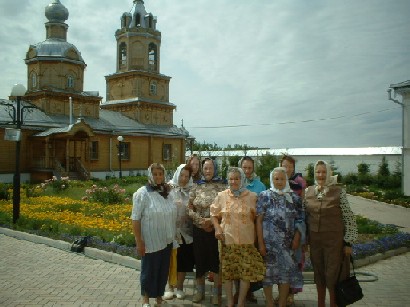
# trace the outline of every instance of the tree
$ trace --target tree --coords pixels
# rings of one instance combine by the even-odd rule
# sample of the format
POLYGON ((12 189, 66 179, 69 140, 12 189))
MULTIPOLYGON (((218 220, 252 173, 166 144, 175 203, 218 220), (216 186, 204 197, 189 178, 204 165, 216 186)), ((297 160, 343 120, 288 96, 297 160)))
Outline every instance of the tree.
POLYGON ((390 172, 389 167, 387 160, 385 156, 384 155, 380 164, 379 163, 378 176, 381 177, 386 177, 390 176, 390 172))
POLYGON ((357 165, 358 170, 358 174, 361 175, 365 175, 369 174, 370 170, 370 165, 363 162, 357 165))
POLYGON ((257 169, 257 174, 261 177, 261 181, 268 187, 270 187, 270 179, 269 177, 272 170, 279 165, 279 161, 277 157, 269 153, 265 153, 267 154, 262 154, 262 155, 259 159, 259 163, 257 169))
POLYGON ((305 168, 306 174, 307 172, 307 177, 305 179, 307 183, 307 185, 313 185, 314 183, 314 165, 315 164, 311 163, 305 168))
POLYGON ((363 162, 357 165, 358 171, 358 176, 357 176, 359 185, 360 184, 367 185, 373 184, 372 183, 374 180, 372 175, 370 175, 370 165, 363 162))
POLYGON ((241 158, 240 156, 236 155, 232 156, 231 155, 228 159, 229 163, 229 166, 233 166, 237 167, 238 165, 238 163, 241 158))
POLYGON ((195 140, 192 147, 193 151, 218 151, 223 149, 215 143, 211 144, 212 143, 205 143, 205 141, 202 143, 200 143, 195 140))

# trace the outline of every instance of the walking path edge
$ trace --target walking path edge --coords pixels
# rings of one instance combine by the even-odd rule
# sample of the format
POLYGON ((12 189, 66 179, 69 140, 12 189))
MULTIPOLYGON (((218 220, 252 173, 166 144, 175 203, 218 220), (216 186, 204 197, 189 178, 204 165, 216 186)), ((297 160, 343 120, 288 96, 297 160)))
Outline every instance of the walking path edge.
MULTIPOLYGON (((97 259, 131 268, 133 269, 140 270, 141 265, 141 261, 135 258, 129 256, 125 256, 112 252, 106 251, 91 247, 84 247, 84 255, 93 259, 97 259)), ((43 244, 52 247, 69 252, 71 252, 71 243, 65 241, 52 239, 50 238, 36 235, 7 228, 0 227, 0 233, 17 239, 24 240, 39 244, 43 244)), ((390 250, 384 253, 380 253, 364 258, 355 260, 355 268, 358 268, 369 265, 388 258, 405 253, 410 251, 410 248, 406 247, 401 247, 394 250, 390 250)), ((303 272, 304 279, 313 280, 313 272, 303 272)))

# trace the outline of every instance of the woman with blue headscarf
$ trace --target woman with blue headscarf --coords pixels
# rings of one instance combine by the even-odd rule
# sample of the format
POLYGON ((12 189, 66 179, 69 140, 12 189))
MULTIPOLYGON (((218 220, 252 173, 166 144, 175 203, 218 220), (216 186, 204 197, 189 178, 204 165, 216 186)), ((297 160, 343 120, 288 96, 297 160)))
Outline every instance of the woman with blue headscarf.
POLYGON ((262 258, 255 246, 255 231, 256 205, 257 195, 247 189, 245 183, 246 177, 241 168, 233 167, 228 170, 227 176, 229 185, 229 188, 219 193, 211 206, 211 215, 215 231, 215 237, 222 242, 221 255, 222 277, 224 283, 228 307, 234 307, 233 284, 233 280, 240 280, 238 304, 237 306, 241 307, 245 306, 247 292, 251 283, 263 280, 265 270, 262 258))
POLYGON ((281 167, 277 167, 271 172, 270 177, 271 188, 260 193, 257 202, 257 230, 259 250, 264 259, 266 267, 266 273, 263 282, 263 288, 267 306, 274 306, 274 301, 272 291, 273 284, 277 284, 279 289, 279 307, 285 307, 290 285, 294 288, 302 288, 303 282, 302 272, 298 269, 298 265, 294 255, 295 250, 299 247, 302 232, 304 228, 303 211, 301 204, 301 198, 294 192, 290 188, 285 168, 281 167))
POLYGON ((212 271, 214 275, 214 285, 212 299, 214 305, 218 305, 219 261, 218 241, 215 237, 213 224, 210 215, 210 207, 213 201, 219 192, 226 189, 226 185, 222 180, 217 177, 217 171, 215 162, 210 158, 205 158, 202 162, 202 172, 203 178, 194 185, 189 194, 189 200, 188 213, 193 222, 193 244, 196 272, 196 292, 193 298, 193 303, 200 303, 205 297, 205 274, 212 271))

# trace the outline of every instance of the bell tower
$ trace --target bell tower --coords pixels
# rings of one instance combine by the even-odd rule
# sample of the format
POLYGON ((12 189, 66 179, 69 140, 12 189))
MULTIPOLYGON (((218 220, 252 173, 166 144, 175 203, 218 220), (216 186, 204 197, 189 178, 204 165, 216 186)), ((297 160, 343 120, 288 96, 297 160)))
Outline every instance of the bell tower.
POLYGON ((169 83, 171 78, 160 73, 160 56, 161 32, 156 29, 157 19, 151 13, 147 13, 142 0, 134 0, 132 10, 123 14, 120 19, 121 28, 117 30, 115 34, 117 47, 116 62, 116 72, 106 77, 106 102, 101 105, 102 108, 117 111, 143 124, 150 125, 173 126, 173 111, 176 107, 169 102, 169 83))

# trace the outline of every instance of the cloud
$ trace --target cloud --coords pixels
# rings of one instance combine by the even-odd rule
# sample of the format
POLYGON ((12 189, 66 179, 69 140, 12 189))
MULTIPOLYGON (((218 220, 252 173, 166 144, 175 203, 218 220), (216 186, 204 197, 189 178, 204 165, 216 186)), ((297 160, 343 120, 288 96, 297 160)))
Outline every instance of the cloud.
MULTIPOLYGON (((185 126, 200 142, 204 141, 221 145, 246 143, 252 146, 289 147, 384 146, 401 144, 401 111, 387 101, 386 90, 390 84, 409 80, 410 63, 408 59, 410 44, 409 18, 410 2, 404 0, 392 1, 374 0, 331 2, 319 0, 307 1, 282 0, 270 1, 220 0, 211 4, 207 0, 148 1, 144 2, 147 11, 158 17, 157 27, 162 33, 161 56, 161 73, 172 77, 170 85, 170 101, 177 105, 173 123, 180 125, 183 120, 185 126), (243 128, 204 129, 194 127, 236 125, 251 125, 243 128)), ((97 90, 105 96, 105 76, 116 71, 116 43, 114 33, 119 28, 121 14, 131 9, 132 1, 89 0, 85 1, 61 0, 70 11, 68 41, 76 45, 87 64, 84 90, 97 90)), ((0 85, 0 97, 7 97, 12 84, 26 81, 26 68, 23 59, 29 45, 45 39, 44 8, 51 0, 28 1, 0 2, 0 16, 3 21, 0 38, 4 46, 0 58, 4 64, 0 85)))

